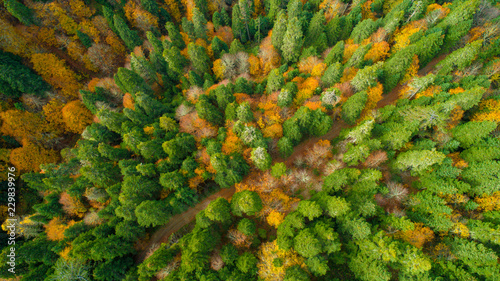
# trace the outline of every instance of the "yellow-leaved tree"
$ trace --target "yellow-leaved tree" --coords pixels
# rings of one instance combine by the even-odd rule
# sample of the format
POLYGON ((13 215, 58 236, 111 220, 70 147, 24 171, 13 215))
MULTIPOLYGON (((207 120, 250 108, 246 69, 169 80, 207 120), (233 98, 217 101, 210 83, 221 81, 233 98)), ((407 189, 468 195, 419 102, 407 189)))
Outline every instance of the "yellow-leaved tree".
POLYGON ((93 114, 85 107, 81 101, 76 100, 68 103, 62 108, 62 114, 63 120, 68 130, 75 133, 81 134, 86 127, 92 123, 93 114))
POLYGON ((58 151, 46 149, 37 145, 32 142, 28 141, 27 139, 23 139, 22 144, 23 146, 18 148, 12 149, 10 153, 10 161, 16 168, 22 172, 34 171, 36 172, 40 171, 40 165, 46 163, 53 163, 59 161, 59 155, 58 151))
POLYGON ((259 263, 257 264, 258 270, 258 274, 261 279, 266 281, 270 281, 283 280, 285 276, 286 270, 289 267, 296 265, 298 265, 304 268, 305 266, 303 259, 298 253, 293 250, 288 250, 286 251, 279 248, 275 240, 272 242, 263 243, 260 248, 258 256, 259 258, 259 263), (280 259, 280 264, 276 264, 276 259, 280 259))
POLYGON ((83 87, 78 81, 76 74, 65 64, 65 62, 53 54, 45 53, 32 54, 31 61, 33 64, 33 68, 42 78, 56 89, 60 89, 63 95, 72 98, 76 98, 78 94, 78 90, 83 87))
POLYGON ((266 221, 267 219, 268 224, 276 228, 283 222, 285 215, 279 211, 273 210, 267 215, 266 221))

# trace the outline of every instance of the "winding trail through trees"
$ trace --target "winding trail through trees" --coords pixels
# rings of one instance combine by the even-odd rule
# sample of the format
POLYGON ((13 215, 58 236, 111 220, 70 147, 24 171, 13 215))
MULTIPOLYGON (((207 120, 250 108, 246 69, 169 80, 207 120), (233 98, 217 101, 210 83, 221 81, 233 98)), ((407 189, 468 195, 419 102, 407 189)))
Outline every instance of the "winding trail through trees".
POLYGON ((136 260, 139 263, 143 261, 146 257, 149 251, 155 244, 159 245, 168 241, 168 238, 174 233, 178 231, 183 227, 188 224, 195 219, 196 214, 206 208, 210 202, 220 197, 222 197, 229 200, 235 192, 235 188, 234 186, 230 188, 224 188, 202 200, 202 201, 180 214, 175 215, 170 218, 169 222, 156 231, 151 237, 151 238, 144 250, 143 250, 137 255, 136 260))
MULTIPOLYGON (((163 226, 152 235, 150 240, 142 251, 139 252, 136 257, 136 262, 141 263, 146 257, 151 248, 156 245, 167 242, 170 235, 178 231, 184 226, 188 224, 194 220, 197 213, 206 208, 210 202, 220 197, 227 199, 231 198, 235 192, 235 188, 234 186, 230 188, 224 188, 206 198, 194 206, 182 213, 171 217, 168 223, 163 226)), ((333 125, 329 132, 323 136, 310 138, 304 141, 294 148, 293 154, 284 161, 289 167, 296 158, 321 139, 326 139, 331 140, 338 136, 341 130, 347 128, 351 127, 342 120, 335 120, 333 125)), ((383 97, 378 103, 376 109, 380 108, 393 103, 399 98, 399 93, 403 86, 399 83, 392 91, 385 95, 383 97)), ((418 76, 425 76, 434 69, 435 65, 445 58, 447 53, 435 58, 424 67, 418 71, 418 76)))

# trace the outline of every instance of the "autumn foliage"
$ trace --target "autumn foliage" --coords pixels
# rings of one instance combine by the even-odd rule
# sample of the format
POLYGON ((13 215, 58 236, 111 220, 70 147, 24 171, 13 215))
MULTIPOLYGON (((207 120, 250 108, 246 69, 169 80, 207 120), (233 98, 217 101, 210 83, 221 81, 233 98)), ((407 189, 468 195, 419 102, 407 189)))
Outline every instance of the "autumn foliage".
POLYGON ((48 239, 54 241, 59 241, 64 239, 64 231, 73 224, 76 222, 72 221, 71 221, 67 223, 63 222, 60 218, 57 217, 53 219, 46 225, 45 225, 47 236, 48 239))
POLYGON ((67 127, 69 131, 76 133, 81 133, 86 127, 92 123, 92 119, 93 117, 90 111, 85 107, 81 101, 77 100, 67 103, 62 109, 62 114, 63 120, 67 127))
POLYGON ((242 141, 236 135, 232 130, 228 130, 226 138, 223 144, 222 145, 222 151, 226 154, 230 154, 234 152, 243 152, 244 146, 242 141))
POLYGON ((284 218, 284 214, 274 210, 273 210, 267 215, 266 219, 268 224, 276 228, 280 225, 284 218))
POLYGON ((370 115, 371 111, 377 107, 377 103, 382 99, 383 89, 383 85, 379 83, 374 87, 371 87, 367 89, 367 93, 368 97, 365 107, 362 113, 360 118, 362 119, 365 117, 370 115))
POLYGON ((490 196, 484 196, 475 198, 475 202, 478 203, 480 208, 485 211, 491 211, 495 210, 496 211, 500 210, 500 192, 496 192, 490 196))
POLYGON ((63 94, 68 97, 77 97, 78 91, 81 87, 81 85, 78 81, 75 74, 72 70, 67 67, 63 60, 60 59, 53 54, 35 54, 31 57, 31 61, 33 65, 34 70, 40 74, 47 82, 56 88, 61 90, 63 94))
POLYGON ((262 69, 262 73, 263 75, 267 75, 271 70, 276 68, 280 65, 281 58, 279 54, 275 49, 271 42, 271 36, 267 36, 264 40, 262 40, 259 51, 259 57, 261 61, 262 69))
POLYGON ((434 238, 434 232, 429 228, 417 223, 415 225, 413 230, 409 230, 402 232, 400 232, 397 236, 418 248, 422 248, 424 244, 433 240, 434 238))
POLYGON ((80 217, 81 219, 87 210, 84 206, 82 202, 77 198, 71 197, 67 192, 63 192, 60 197, 59 202, 62 206, 62 208, 67 215, 72 216, 80 217))
POLYGON ((0 180, 7 180, 9 167, 15 167, 24 187, 19 210, 22 242, 18 250, 30 260, 21 264, 22 280, 38 277, 66 280, 65 270, 72 269, 84 279, 107 280, 246 280, 416 280, 493 279, 498 271, 499 163, 500 75, 498 11, 493 1, 470 0, 437 4, 432 1, 258 0, 128 0, 99 1, 69 0, 37 1, 5 0, 0 13, 0 74, 0 145, 0 180), (157 236, 168 231, 169 237, 157 236))
POLYGON ((479 104, 480 110, 480 111, 474 115, 473 120, 476 121, 488 121, 486 120, 500 122, 500 100, 490 99, 486 99, 488 100, 484 100, 479 104))
POLYGON ((259 270, 258 273, 260 278, 267 281, 276 280, 283 280, 285 273, 286 268, 296 265, 304 266, 303 262, 303 258, 298 255, 295 251, 291 250, 286 251, 279 248, 275 240, 274 242, 263 243, 260 248, 259 258, 261 257, 260 261, 257 266, 259 270), (282 265, 278 267, 272 262, 276 259, 282 259, 282 265))
POLYGON ((10 162, 19 170, 27 172, 28 171, 40 171, 40 165, 46 163, 53 163, 59 161, 59 154, 57 151, 50 149, 46 149, 35 144, 24 138, 22 142, 23 146, 15 149, 11 150, 10 157, 10 162))
POLYGON ((66 125, 63 119, 62 110, 65 106, 61 101, 57 100, 53 99, 55 100, 52 100, 43 107, 43 112, 46 120, 50 129, 56 132, 64 132, 66 129, 66 125))
POLYGON ((384 60, 389 54, 390 47, 389 43, 385 41, 380 41, 382 42, 377 42, 373 44, 369 51, 365 54, 364 59, 367 60, 371 60, 375 63, 379 61, 384 60))

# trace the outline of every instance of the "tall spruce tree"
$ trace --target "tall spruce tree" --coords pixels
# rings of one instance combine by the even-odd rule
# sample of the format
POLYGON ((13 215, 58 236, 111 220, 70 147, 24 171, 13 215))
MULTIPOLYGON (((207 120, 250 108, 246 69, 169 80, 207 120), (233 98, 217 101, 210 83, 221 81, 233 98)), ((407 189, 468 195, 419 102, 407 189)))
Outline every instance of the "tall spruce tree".
POLYGON ((197 38, 207 39, 207 34, 206 27, 207 21, 205 17, 201 11, 196 6, 193 10, 193 17, 194 31, 197 38))
POLYGON ((165 26, 168 32, 168 35, 173 45, 182 50, 183 49, 186 47, 185 43, 179 31, 175 25, 175 24, 171 22, 167 22, 165 26))
POLYGON ((273 28, 272 33, 271 40, 273 45, 275 49, 281 51, 282 46, 287 27, 287 20, 286 15, 284 11, 279 11, 278 15, 273 28))
POLYGON ((313 46, 317 45, 318 41, 321 37, 325 30, 325 18, 323 10, 321 10, 314 14, 314 15, 309 24, 309 25, 305 38, 305 45, 308 46, 313 46))
POLYGON ((124 42, 128 49, 132 51, 135 47, 142 45, 142 39, 138 36, 137 31, 133 30, 130 29, 127 25, 123 18, 116 14, 113 17, 113 19, 114 25, 120 37, 124 42))
POLYGON ((286 62, 295 62, 299 58, 301 51, 303 43, 303 37, 301 25, 297 17, 290 18, 287 26, 287 30, 284 36, 282 50, 283 56, 286 62))
POLYGON ((134 95, 138 92, 143 92, 149 95, 153 94, 153 90, 151 88, 140 75, 133 71, 125 68, 119 68, 117 72, 114 76, 115 83, 117 84, 124 93, 129 93, 134 95))
POLYGON ((243 20, 242 22, 242 17, 239 5, 234 5, 232 12, 232 25, 233 37, 238 38, 242 41, 243 38, 246 38, 245 34, 244 25, 243 20))
POLYGON ((188 54, 194 68, 198 75, 202 75, 207 72, 210 72, 210 59, 207 54, 204 48, 193 43, 189 43, 188 48, 188 54))
POLYGON ((30 25, 34 24, 33 14, 30 8, 26 7, 23 3, 21 3, 15 0, 4 0, 4 5, 9 13, 15 17, 22 23, 25 25, 30 25))
POLYGON ((165 49, 163 53, 163 55, 168 64, 168 68, 174 73, 178 75, 182 74, 183 70, 187 63, 187 60, 181 55, 180 50, 175 46, 173 46, 169 49, 165 49))

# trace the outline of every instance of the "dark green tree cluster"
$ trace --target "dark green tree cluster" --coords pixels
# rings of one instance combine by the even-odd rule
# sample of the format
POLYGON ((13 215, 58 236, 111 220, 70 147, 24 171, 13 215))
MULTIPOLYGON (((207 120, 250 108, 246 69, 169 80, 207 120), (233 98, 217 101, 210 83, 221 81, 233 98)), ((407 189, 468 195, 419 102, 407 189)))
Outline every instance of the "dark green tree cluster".
MULTIPOLYGON (((95 109, 96 99, 87 101, 90 109, 96 110, 101 123, 94 123, 86 129, 76 147, 69 152, 66 162, 58 165, 46 165, 44 174, 26 174, 22 177, 32 189, 49 192, 43 203, 34 206, 36 220, 47 223, 51 219, 63 216, 63 210, 58 198, 62 192, 67 192, 72 197, 81 202, 94 201, 107 204, 98 212, 93 211, 94 220, 104 222, 97 226, 89 227, 80 222, 68 228, 65 233, 65 240, 51 247, 51 251, 60 252, 66 243, 71 246, 70 256, 82 262, 81 267, 88 266, 87 271, 91 273, 96 280, 120 280, 128 273, 131 263, 131 257, 135 252, 132 245, 144 232, 146 228, 166 223, 172 215, 183 211, 197 200, 197 194, 187 186, 187 181, 198 165, 191 156, 197 150, 193 136, 185 133, 179 133, 177 122, 172 119, 176 103, 153 98, 150 86, 136 72, 122 68, 115 78, 120 86, 133 94, 134 109, 125 108, 121 113, 111 108, 95 109), (144 88, 151 92, 143 93, 144 88), (148 134, 146 128, 150 128, 148 134)), ((29 267, 30 271, 40 264, 35 262, 29 267)), ((45 267, 39 267, 37 271, 47 270, 45 267)))
POLYGON ((315 110, 311 110, 308 108, 303 106, 296 112, 292 118, 286 120, 283 125, 283 136, 278 143, 278 147, 283 156, 288 157, 293 151, 293 147, 297 145, 302 140, 304 136, 322 136, 328 132, 333 124, 332 118, 319 109, 315 110))
POLYGON ((18 97, 22 94, 27 93, 25 94, 43 95, 45 90, 46 91, 50 89, 49 85, 39 76, 21 62, 21 58, 6 52, 0 51, 0 92, 7 97, 12 98, 18 97))

